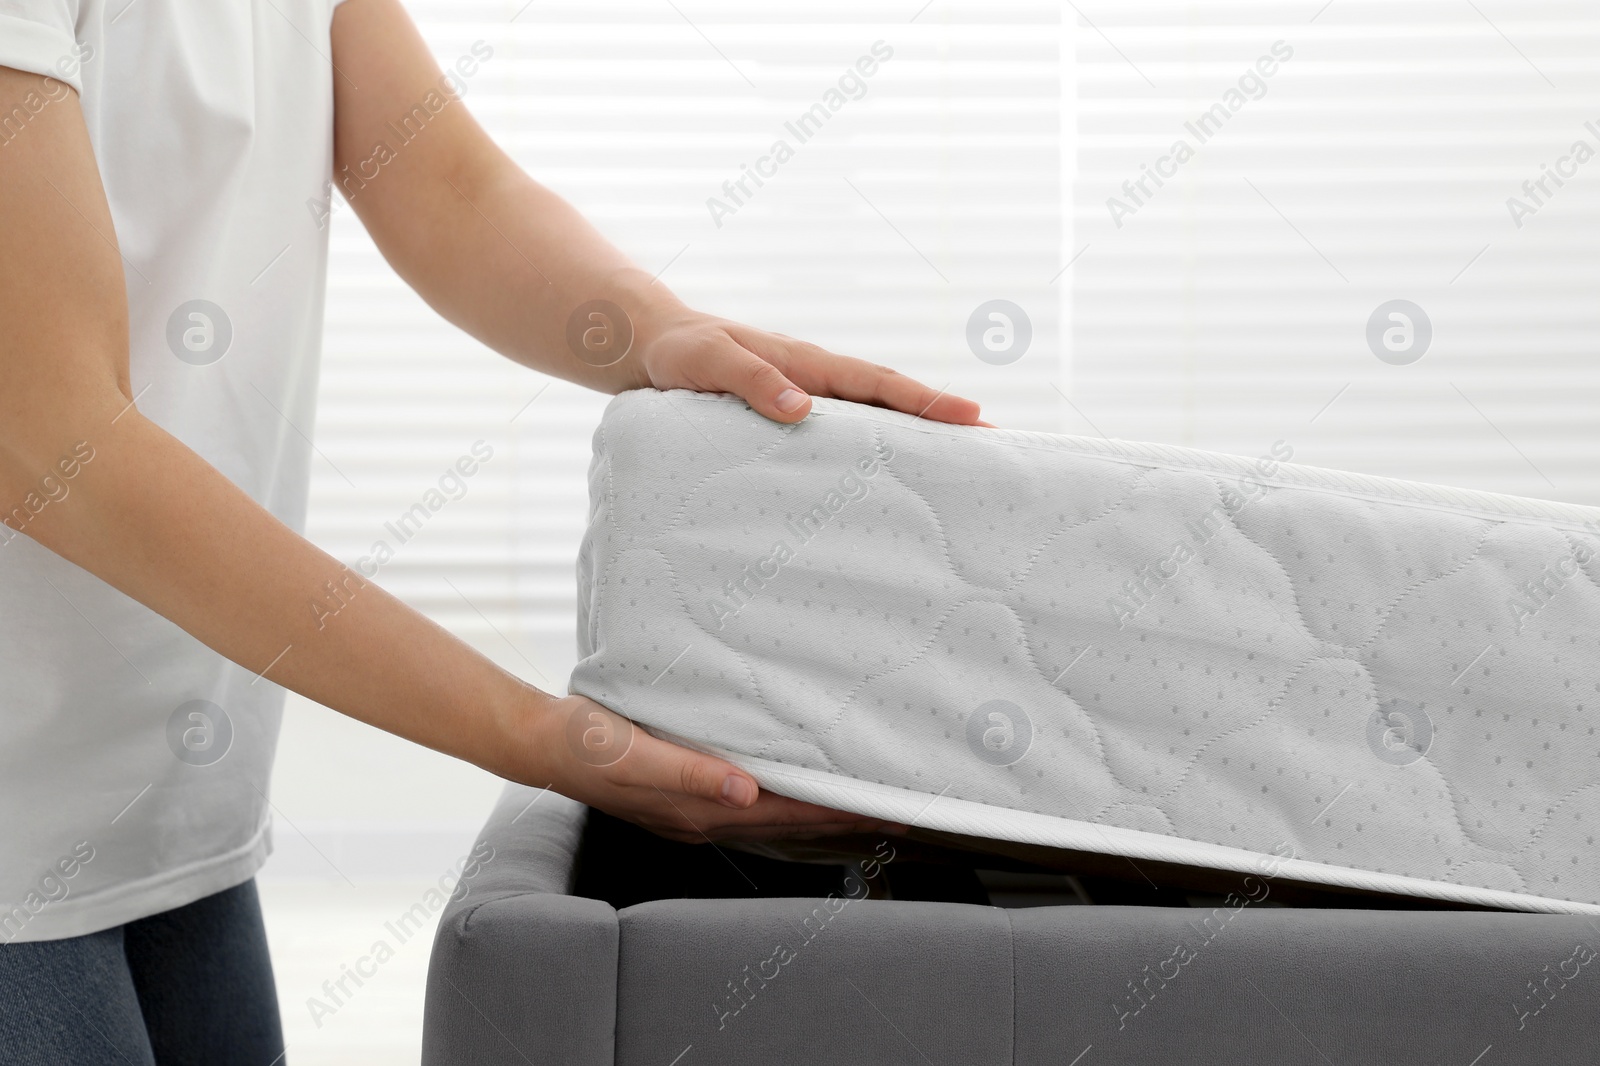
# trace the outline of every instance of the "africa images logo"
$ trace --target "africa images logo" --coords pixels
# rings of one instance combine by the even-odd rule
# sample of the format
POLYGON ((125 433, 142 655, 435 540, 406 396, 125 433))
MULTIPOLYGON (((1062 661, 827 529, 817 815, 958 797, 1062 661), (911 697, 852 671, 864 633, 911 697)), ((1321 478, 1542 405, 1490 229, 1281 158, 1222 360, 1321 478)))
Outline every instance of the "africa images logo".
POLYGON ((1406 766, 1426 756, 1432 745, 1434 730, 1432 719, 1421 704, 1397 698, 1387 701, 1372 713, 1368 720, 1366 734, 1370 750, 1382 761, 1393 765, 1406 766))
POLYGON ((233 725, 230 717, 222 707, 208 700, 196 699, 185 702, 177 707, 169 717, 166 732, 169 748, 180 761, 193 766, 206 766, 219 762, 230 750, 234 735, 233 725))

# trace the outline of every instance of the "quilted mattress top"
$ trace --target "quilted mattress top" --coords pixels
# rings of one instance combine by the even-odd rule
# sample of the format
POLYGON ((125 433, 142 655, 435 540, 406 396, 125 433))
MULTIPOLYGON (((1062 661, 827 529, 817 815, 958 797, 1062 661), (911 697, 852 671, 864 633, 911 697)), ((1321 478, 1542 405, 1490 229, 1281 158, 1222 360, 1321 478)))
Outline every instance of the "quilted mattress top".
POLYGON ((732 397, 638 391, 613 400, 595 436, 591 523, 579 562, 579 660, 570 687, 667 736, 726 756, 779 793, 949 832, 1241 871, 1270 869, 1299 880, 1521 909, 1600 911, 1599 794, 1600 561, 1594 558, 1600 510, 1295 466, 1281 441, 1252 459, 1158 445, 942 425, 864 406, 823 400, 795 427, 769 422, 732 397))

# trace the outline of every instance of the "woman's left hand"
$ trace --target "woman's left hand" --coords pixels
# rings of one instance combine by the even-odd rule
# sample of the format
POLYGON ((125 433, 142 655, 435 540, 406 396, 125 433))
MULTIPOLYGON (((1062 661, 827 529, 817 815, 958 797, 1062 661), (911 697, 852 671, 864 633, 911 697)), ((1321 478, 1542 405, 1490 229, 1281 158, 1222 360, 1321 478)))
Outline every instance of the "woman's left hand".
POLYGON ((638 323, 637 348, 627 357, 634 362, 637 387, 732 393, 744 399, 754 410, 775 421, 794 424, 810 413, 812 396, 825 396, 874 405, 938 421, 962 425, 982 425, 978 403, 928 387, 889 368, 830 352, 813 344, 683 308, 655 321, 638 323))

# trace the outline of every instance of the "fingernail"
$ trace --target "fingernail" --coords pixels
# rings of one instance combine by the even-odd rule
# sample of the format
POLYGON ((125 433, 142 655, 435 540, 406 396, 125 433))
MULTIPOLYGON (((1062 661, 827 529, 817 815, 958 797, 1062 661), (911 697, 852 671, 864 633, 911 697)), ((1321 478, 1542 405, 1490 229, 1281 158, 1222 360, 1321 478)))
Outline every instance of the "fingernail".
POLYGON ((731 806, 742 808, 746 807, 755 802, 757 789, 749 779, 740 776, 730 775, 725 780, 721 790, 723 800, 731 806))
POLYGON ((775 403, 779 410, 785 413, 791 413, 803 406, 807 398, 805 394, 797 390, 790 388, 781 392, 776 398, 775 403))

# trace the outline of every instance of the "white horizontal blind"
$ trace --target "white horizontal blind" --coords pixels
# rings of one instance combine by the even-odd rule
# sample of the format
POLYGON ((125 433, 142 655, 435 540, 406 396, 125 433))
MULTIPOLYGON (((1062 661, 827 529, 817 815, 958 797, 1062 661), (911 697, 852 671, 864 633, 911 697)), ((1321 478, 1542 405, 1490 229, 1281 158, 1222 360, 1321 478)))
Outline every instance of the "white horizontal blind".
MULTIPOLYGON (((1058 317, 1064 202, 1059 139, 1062 55, 1059 11, 1053 2, 735 3, 725 0, 536 1, 422 0, 409 5, 437 57, 447 66, 481 40, 495 51, 467 83, 466 104, 525 168, 571 200, 641 265, 661 275, 691 305, 872 359, 982 399, 995 421, 1057 429, 1058 317), (967 317, 980 301, 1003 297, 1024 308, 1034 327, 1030 351, 1008 367, 979 362, 966 344, 967 317), (891 55, 804 144, 788 128, 879 43, 891 55), (706 203, 783 137, 794 156, 718 225, 706 203)), ((377 580, 536 682, 562 687, 574 656, 574 561, 586 514, 590 438, 606 399, 512 366, 439 320, 388 271, 347 207, 335 215, 310 535, 350 563, 384 540, 396 553, 377 580), (480 439, 495 451, 466 487, 404 544, 389 529, 480 439)))
POLYGON ((1079 172, 1074 198, 1078 260, 1073 269, 1074 400, 1100 433, 1255 455, 1286 439, 1299 462, 1586 503, 1600 503, 1600 161, 1566 161, 1579 141, 1600 152, 1600 4, 1568 0, 1263 0, 1200 4, 1121 0, 1079 4, 1079 172), (1366 341, 1368 316, 1395 298, 1412 301, 1431 319, 1432 345, 1408 366, 1381 362, 1366 341), (1204 141, 1186 126, 1227 97, 1280 40, 1293 56, 1246 86, 1204 141), (1123 190, 1182 139, 1196 152, 1139 202, 1123 190), (1575 174, 1537 190, 1546 165, 1575 174), (1113 219, 1113 196, 1133 211, 1113 219))

